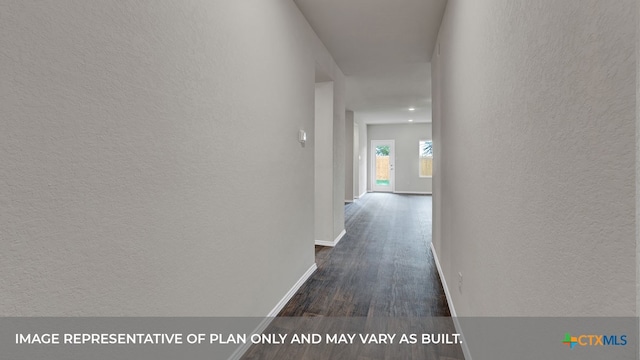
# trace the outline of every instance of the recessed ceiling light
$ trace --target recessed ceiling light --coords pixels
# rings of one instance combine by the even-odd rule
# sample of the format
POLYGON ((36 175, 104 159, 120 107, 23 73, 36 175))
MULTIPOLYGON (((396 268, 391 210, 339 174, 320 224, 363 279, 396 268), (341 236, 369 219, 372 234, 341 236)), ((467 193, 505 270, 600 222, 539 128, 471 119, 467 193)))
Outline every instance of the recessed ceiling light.
POLYGON ((408 122, 413 122, 413 120, 411 119, 409 119, 408 122))
POLYGON ((414 109, 416 108, 411 107, 407 110, 412 111, 416 110, 414 109))

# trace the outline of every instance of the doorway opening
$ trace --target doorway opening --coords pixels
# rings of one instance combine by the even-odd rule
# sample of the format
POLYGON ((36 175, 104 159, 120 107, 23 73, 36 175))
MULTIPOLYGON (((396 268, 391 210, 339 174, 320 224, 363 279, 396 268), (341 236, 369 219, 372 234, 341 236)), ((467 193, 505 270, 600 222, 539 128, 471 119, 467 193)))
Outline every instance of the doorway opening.
POLYGON ((372 140, 371 143, 371 190, 377 192, 393 192, 395 188, 395 174, 394 170, 395 164, 395 144, 394 140, 372 140))

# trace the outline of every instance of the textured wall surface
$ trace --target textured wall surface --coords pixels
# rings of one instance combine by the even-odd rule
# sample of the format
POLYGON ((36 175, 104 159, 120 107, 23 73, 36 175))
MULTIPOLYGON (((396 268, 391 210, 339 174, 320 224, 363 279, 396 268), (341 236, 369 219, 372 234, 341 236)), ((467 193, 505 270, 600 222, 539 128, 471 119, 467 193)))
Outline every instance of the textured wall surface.
POLYGON ((368 150, 367 149, 369 145, 367 138, 367 126, 361 118, 359 120, 358 113, 354 113, 354 122, 357 124, 359 137, 358 142, 358 169, 359 167, 358 176, 358 190, 359 196, 363 195, 367 192, 368 176, 368 168, 369 166, 367 154, 368 150))
MULTIPOLYGON (((640 59, 640 2, 636 2, 636 75, 636 269, 636 284, 637 288, 636 303, 636 316, 640 316, 640 61, 637 59, 640 59)), ((638 333, 640 334, 640 328, 638 333)))
MULTIPOLYGON (((425 123, 417 123, 413 124, 385 125, 367 125, 368 132, 367 137, 370 144, 366 147, 369 151, 369 156, 371 156, 370 140, 395 140, 395 191, 400 192, 432 193, 432 187, 431 178, 419 178, 419 141, 424 140, 431 139, 431 124, 425 123)), ((369 189, 371 188, 371 176, 367 178, 369 189)))
POLYGON ((334 85, 333 90, 334 101, 333 104, 333 146, 332 158, 333 164, 333 180, 330 185, 331 187, 331 194, 327 195, 332 199, 333 206, 331 215, 333 219, 333 240, 344 230, 345 170, 345 111, 346 81, 344 75, 320 39, 314 34, 309 41, 311 45, 316 68, 320 73, 325 74, 327 78, 332 80, 334 85))
POLYGON ((332 137, 333 133, 333 105, 334 81, 315 83, 315 113, 314 124, 315 130, 314 137, 315 147, 314 145, 315 157, 314 170, 315 176, 314 189, 315 187, 314 206, 315 228, 314 240, 327 241, 334 241, 333 228, 333 215, 334 211, 333 204, 333 141, 332 137))
POLYGON ((353 111, 347 110, 345 116, 345 190, 345 200, 353 200, 354 198, 354 158, 354 115, 353 111))
POLYGON ((345 106, 346 90, 345 86, 346 82, 344 77, 341 73, 337 81, 334 81, 334 113, 333 136, 334 145, 333 160, 333 202, 334 206, 333 233, 333 238, 336 239, 345 228, 344 206, 345 194, 345 176, 346 178, 345 159, 346 148, 345 121, 346 110, 345 106))
POLYGON ((0 7, 0 160, 0 315, 258 315, 266 315, 313 263, 313 141, 301 148, 297 136, 299 128, 313 130, 314 64, 333 62, 292 1, 218 1, 160 2, 151 1, 63 2, 4 1, 0 7), (269 176, 257 176, 268 169, 275 169, 269 176))
POLYGON ((354 113, 353 132, 354 136, 352 154, 353 152, 352 163, 353 170, 352 185, 353 185, 352 192, 354 199, 357 199, 361 193, 360 192, 359 180, 360 176, 360 164, 359 164, 361 156, 360 153, 360 129, 358 124, 355 120, 355 115, 354 113))
POLYGON ((435 155, 437 159, 435 189, 439 198, 434 204, 435 243, 458 315, 592 316, 633 316, 636 302, 635 207, 636 15, 634 0, 577 0, 555 1, 495 0, 470 1, 450 0, 439 35, 439 47, 433 55, 435 155), (458 271, 463 273, 462 290, 458 289, 458 271))
POLYGON ((325 212, 321 215, 331 218, 330 230, 332 234, 329 239, 319 238, 315 239, 333 241, 344 229, 345 169, 345 77, 320 39, 315 34, 311 37, 310 42, 315 63, 316 71, 325 75, 333 84, 333 114, 331 128, 331 149, 322 153, 329 156, 326 160, 332 165, 331 173, 332 179, 323 185, 327 188, 327 192, 323 192, 323 200, 330 199, 332 206, 330 212, 325 212))

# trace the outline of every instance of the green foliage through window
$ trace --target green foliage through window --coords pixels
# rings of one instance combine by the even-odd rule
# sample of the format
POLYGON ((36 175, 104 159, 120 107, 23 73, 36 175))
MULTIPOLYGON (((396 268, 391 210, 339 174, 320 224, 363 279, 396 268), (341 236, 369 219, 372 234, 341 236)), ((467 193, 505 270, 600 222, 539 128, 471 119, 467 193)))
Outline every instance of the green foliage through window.
POLYGON ((376 156, 389 156, 390 151, 390 147, 386 145, 382 146, 376 146, 376 156))
POLYGON ((428 140, 430 141, 420 141, 420 156, 423 157, 432 157, 433 155, 433 146, 432 141, 428 140))
POLYGON ((419 142, 419 177, 431 177, 433 170, 433 144, 431 140, 423 140, 419 142))

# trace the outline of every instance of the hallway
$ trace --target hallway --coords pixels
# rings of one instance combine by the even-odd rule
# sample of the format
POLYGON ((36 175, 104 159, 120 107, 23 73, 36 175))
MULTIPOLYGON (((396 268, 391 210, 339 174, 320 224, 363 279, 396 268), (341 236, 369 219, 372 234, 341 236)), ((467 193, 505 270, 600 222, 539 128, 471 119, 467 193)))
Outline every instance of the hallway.
POLYGON ((431 196, 405 195, 382 193, 369 193, 357 201, 345 206, 346 235, 336 247, 316 247, 316 261, 319 268, 299 290, 278 316, 343 316, 366 317, 410 317, 451 316, 429 244, 431 240, 431 196))
MULTIPOLYGON (((370 193, 345 207, 346 235, 334 248, 316 246, 317 271, 308 279, 263 333, 287 335, 298 334, 347 334, 382 333, 389 334, 418 333, 455 333, 445 295, 429 245, 431 238, 431 196, 382 193, 370 193)), ((366 344, 357 341, 348 345, 343 343, 291 344, 278 346, 254 345, 245 354, 243 359, 405 359, 462 360, 464 356, 460 345, 440 344, 430 346, 401 344, 396 338, 392 345, 366 344)))
MULTIPOLYGON (((527 337, 506 326, 494 331, 462 321, 469 318, 638 318, 640 303, 640 0, 529 1, 525 0, 416 0, 152 1, 129 0, 92 2, 7 0, 0 7, 0 110, 0 318, 95 318, 96 334, 104 318, 255 319, 306 323, 345 319, 344 327, 313 328, 324 334, 363 334, 362 322, 401 323, 397 333, 414 333, 412 319, 431 331, 436 318, 457 323, 453 331, 465 338, 461 348, 467 360, 505 359, 495 354, 528 339, 510 358, 561 359, 567 354, 565 335, 578 329, 549 323, 541 333, 527 337), (374 193, 379 185, 391 193, 374 193)), ((365 352, 353 346, 351 355, 331 358, 363 359, 399 358, 391 346, 365 352)), ((430 347, 426 359, 462 358, 430 347)), ((586 334, 608 333, 598 319, 586 334)), ((637 326, 609 335, 637 334, 637 326)), ((622 359, 615 350, 600 358, 622 359)), ((251 342, 234 351, 238 360, 251 342)), ((416 353, 404 358, 426 358, 416 353)))

